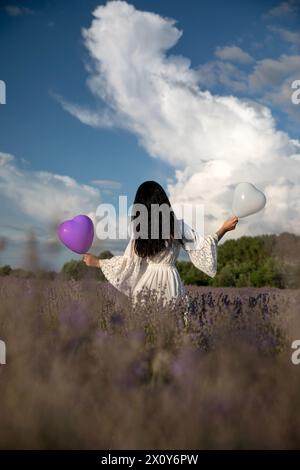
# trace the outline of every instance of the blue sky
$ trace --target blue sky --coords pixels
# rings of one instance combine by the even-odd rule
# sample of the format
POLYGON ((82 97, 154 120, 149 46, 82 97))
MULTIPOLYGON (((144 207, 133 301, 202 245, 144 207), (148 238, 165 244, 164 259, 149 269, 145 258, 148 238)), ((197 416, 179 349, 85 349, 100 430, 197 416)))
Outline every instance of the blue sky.
MULTIPOLYGON (((102 75, 86 67, 95 67, 95 60, 82 34, 82 27, 91 32, 92 13, 100 4, 109 11, 110 6, 100 1, 47 1, 2 2, 0 13, 0 79, 5 81, 7 89, 7 103, 0 106, 0 152, 5 156, 0 194, 2 198, 0 233, 8 242, 0 260, 16 266, 22 263, 21 247, 22 235, 32 228, 40 239, 41 249, 49 237, 50 212, 37 205, 36 212, 27 208, 32 197, 32 205, 47 196, 40 194, 49 180, 48 201, 57 189, 57 175, 67 176, 75 182, 76 199, 69 203, 70 192, 59 186, 57 200, 61 197, 61 208, 66 202, 66 214, 74 216, 84 210, 92 212, 99 193, 99 202, 116 202, 118 194, 126 194, 132 200, 137 186, 145 179, 155 179, 168 188, 174 200, 193 200, 198 194, 193 188, 201 184, 208 199, 208 211, 214 212, 211 225, 207 225, 208 231, 216 229, 226 211, 226 206, 217 211, 214 204, 223 200, 222 191, 209 193, 205 186, 207 175, 198 162, 224 161, 227 165, 221 173, 229 173, 226 181, 216 172, 216 185, 226 187, 245 177, 242 167, 256 166, 256 173, 251 174, 252 181, 278 201, 284 198, 282 212, 275 221, 271 211, 264 214, 264 225, 259 218, 245 222, 240 234, 275 233, 285 230, 298 232, 296 221, 299 207, 291 202, 299 190, 298 181, 293 179, 299 161, 297 148, 291 148, 299 138, 299 109, 287 99, 289 87, 293 80, 300 79, 300 39, 299 2, 251 1, 141 1, 128 2, 136 9, 128 11, 128 31, 123 31, 119 46, 117 36, 102 35, 97 58, 105 67, 107 74, 98 92, 92 91, 86 79, 102 75), (173 157, 171 142, 173 134, 177 137, 180 118, 187 110, 179 110, 180 96, 166 89, 168 111, 164 118, 162 101, 157 102, 158 121, 155 125, 150 109, 153 98, 150 93, 132 91, 137 82, 128 83, 132 78, 130 70, 124 69, 123 58, 133 50, 135 39, 146 50, 151 41, 153 66, 169 61, 167 73, 173 74, 174 82, 180 76, 180 83, 209 93, 214 97, 228 97, 227 103, 220 102, 214 110, 200 107, 199 126, 209 130, 204 134, 209 136, 211 119, 207 122, 200 112, 206 112, 209 117, 218 116, 215 136, 207 140, 202 154, 189 142, 190 154, 173 157), (253 123, 243 114, 247 128, 236 129, 236 121, 232 118, 232 133, 249 133, 259 146, 257 161, 251 152, 243 154, 244 162, 230 159, 236 150, 228 145, 227 153, 216 156, 215 148, 209 142, 222 136, 224 127, 219 119, 226 105, 232 112, 234 100, 237 106, 249 99, 254 114, 253 123), (275 147, 270 149, 270 144, 252 133, 252 128, 259 129, 261 119, 265 134, 274 132, 275 147), (124 50, 113 63, 101 48, 107 37, 107 48, 114 51, 115 44, 124 50), (158 40, 145 12, 159 14, 158 40), (91 125, 91 116, 103 116, 109 110, 109 125, 91 125), (263 161, 277 170, 275 175, 261 179, 260 165, 264 168, 263 161), (280 175, 278 159, 292 157, 288 165, 289 173, 280 175), (140 24, 145 20, 146 42, 141 28, 132 36, 132 28, 136 26, 135 17, 140 24), (118 70, 123 70, 126 89, 115 80, 118 70), (180 65, 174 57, 182 57, 191 61, 188 65, 180 65), (174 46, 164 47, 164 34, 168 35, 174 46), (89 201, 84 184, 95 190, 89 201), (271 113, 273 121, 260 107, 258 112, 255 106, 263 106, 271 113), (174 28, 183 34, 173 41, 174 28), (84 204, 75 211, 80 197, 84 198, 84 204), (165 18, 177 20, 172 28, 165 18), (90 116, 82 121, 82 109, 90 116), (277 161, 268 160, 269 151, 277 161), (125 49, 124 43, 127 36, 129 46, 125 49), (274 176, 284 178, 274 183, 274 176), (286 133, 283 139, 279 134, 280 130, 286 133), (126 108, 125 102, 135 103, 126 108)), ((139 88, 149 75, 149 57, 138 52, 139 88)), ((100 29, 107 21, 121 22, 122 4, 118 1, 111 16, 102 16, 95 27, 100 29)), ((192 122, 190 135, 185 119, 181 143, 198 136, 192 122)), ((65 250, 60 253, 55 266, 72 256, 65 250)), ((189 94, 187 101, 192 111, 194 105, 189 94)), ((224 111, 224 124, 231 119, 224 111)), ((122 243, 115 246, 117 251, 122 248, 122 243)))

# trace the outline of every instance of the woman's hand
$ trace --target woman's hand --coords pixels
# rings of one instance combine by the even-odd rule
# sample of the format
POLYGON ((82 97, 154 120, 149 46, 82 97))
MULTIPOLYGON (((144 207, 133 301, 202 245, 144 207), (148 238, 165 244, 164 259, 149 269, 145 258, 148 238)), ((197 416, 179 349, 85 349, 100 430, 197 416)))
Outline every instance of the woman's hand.
POLYGON ((226 232, 230 231, 235 229, 238 222, 238 217, 236 216, 232 216, 224 222, 220 229, 216 232, 218 235, 219 240, 221 239, 226 232))
POLYGON ((93 255, 89 253, 85 253, 87 254, 84 254, 83 259, 84 263, 89 267, 99 267, 99 259, 93 255))
POLYGON ((225 232, 233 230, 236 228, 236 224, 238 223, 238 217, 236 216, 232 216, 223 223, 223 227, 225 231, 225 232))

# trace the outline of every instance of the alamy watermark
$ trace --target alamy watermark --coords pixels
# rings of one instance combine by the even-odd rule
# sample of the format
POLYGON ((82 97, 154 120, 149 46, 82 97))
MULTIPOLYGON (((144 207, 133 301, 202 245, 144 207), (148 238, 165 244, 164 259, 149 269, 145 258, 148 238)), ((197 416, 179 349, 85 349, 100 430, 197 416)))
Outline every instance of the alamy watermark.
POLYGON ((2 340, 0 340, 0 365, 5 365, 6 363, 6 345, 4 341, 2 340))
POLYGON ((294 340, 291 345, 291 347, 294 351, 291 356, 291 362, 295 365, 299 365, 300 363, 300 340, 294 340))
POLYGON ((113 204, 100 204, 97 208, 94 217, 94 223, 96 236, 102 240, 108 239, 113 240, 120 239, 124 240, 130 237, 144 239, 169 239, 171 234, 174 239, 179 239, 186 238, 187 243, 192 242, 194 238, 190 231, 183 222, 183 220, 201 237, 204 233, 204 204, 173 204, 171 208, 168 204, 152 204, 149 208, 143 204, 134 204, 128 207, 128 199, 126 195, 119 195, 118 212, 113 204))
POLYGON ((296 91, 294 91, 291 96, 291 100, 293 104, 297 105, 300 104, 300 79, 297 80, 294 80, 291 85, 291 88, 296 91))
POLYGON ((0 80, 0 104, 6 104, 6 85, 4 81, 2 80, 0 80))

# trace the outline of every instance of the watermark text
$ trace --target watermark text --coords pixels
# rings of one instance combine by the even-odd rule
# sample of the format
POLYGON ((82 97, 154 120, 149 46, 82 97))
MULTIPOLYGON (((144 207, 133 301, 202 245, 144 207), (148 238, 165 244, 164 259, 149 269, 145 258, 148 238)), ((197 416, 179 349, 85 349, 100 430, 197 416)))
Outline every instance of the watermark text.
POLYGON ((6 85, 4 81, 2 80, 0 80, 0 104, 6 104, 6 85))
POLYGON ((295 365, 299 365, 300 363, 300 340, 294 340, 291 345, 291 347, 294 351, 291 356, 291 362, 295 365))
POLYGON ((0 365, 5 365, 6 363, 6 345, 4 341, 2 340, 0 340, 0 365))
POLYGON ((294 91, 291 96, 291 100, 293 104, 297 105, 300 104, 300 79, 297 80, 294 80, 291 85, 291 88, 296 91, 294 91))

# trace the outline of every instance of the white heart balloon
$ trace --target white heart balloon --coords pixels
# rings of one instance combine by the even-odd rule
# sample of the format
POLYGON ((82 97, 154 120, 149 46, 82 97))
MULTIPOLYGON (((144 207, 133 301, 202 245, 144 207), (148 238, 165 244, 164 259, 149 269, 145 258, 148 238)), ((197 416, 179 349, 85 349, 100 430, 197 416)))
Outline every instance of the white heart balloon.
POLYGON ((264 207, 266 203, 266 199, 265 195, 252 184, 247 182, 242 182, 237 185, 235 189, 234 194, 232 206, 232 213, 240 218, 246 217, 259 211, 264 207))

